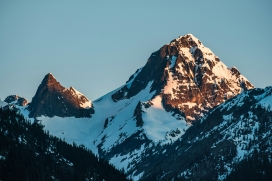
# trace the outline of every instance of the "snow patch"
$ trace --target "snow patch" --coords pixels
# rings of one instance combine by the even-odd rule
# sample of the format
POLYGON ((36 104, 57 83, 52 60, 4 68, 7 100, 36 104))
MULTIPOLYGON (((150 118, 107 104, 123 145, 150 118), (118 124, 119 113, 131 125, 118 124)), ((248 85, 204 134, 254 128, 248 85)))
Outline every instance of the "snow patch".
MULTIPOLYGON (((168 142, 172 141, 170 140, 165 140, 167 132, 178 129, 181 130, 182 134, 180 136, 184 134, 183 130, 187 130, 189 127, 186 122, 184 118, 180 118, 182 119, 180 120, 173 116, 171 112, 168 112, 163 108, 161 103, 162 99, 160 95, 157 95, 151 102, 153 105, 151 107, 147 108, 143 114, 144 125, 143 127, 147 137, 155 142, 158 142, 164 140, 168 142)), ((178 137, 175 137, 171 139, 174 141, 178 139, 178 137)))

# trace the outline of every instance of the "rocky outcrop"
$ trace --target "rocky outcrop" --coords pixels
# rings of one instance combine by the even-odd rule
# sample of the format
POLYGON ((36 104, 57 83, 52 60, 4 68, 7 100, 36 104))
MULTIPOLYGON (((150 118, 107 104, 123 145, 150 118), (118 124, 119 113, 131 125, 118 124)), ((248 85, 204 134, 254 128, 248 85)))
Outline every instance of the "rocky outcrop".
POLYGON ((11 95, 9 96, 4 100, 5 102, 11 104, 9 103, 14 103, 16 105, 20 106, 24 106, 28 104, 28 101, 24 98, 17 95, 11 95))
POLYGON ((135 116, 136 122, 136 126, 138 127, 142 127, 144 122, 143 123, 142 115, 141 102, 138 102, 138 103, 134 111, 134 115, 132 116, 135 116))
POLYGON ((30 112, 29 116, 32 117, 46 116, 51 117, 55 116, 64 117, 73 117, 71 116, 80 117, 90 117, 94 112, 91 102, 83 95, 72 87, 67 89, 60 84, 50 72, 44 78, 30 104, 28 108, 30 112))

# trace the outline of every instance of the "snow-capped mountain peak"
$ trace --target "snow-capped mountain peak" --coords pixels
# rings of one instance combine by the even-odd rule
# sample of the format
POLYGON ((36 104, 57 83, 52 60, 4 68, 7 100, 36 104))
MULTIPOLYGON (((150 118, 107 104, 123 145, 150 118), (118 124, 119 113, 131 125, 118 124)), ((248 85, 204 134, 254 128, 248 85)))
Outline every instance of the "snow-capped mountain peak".
POLYGON ((255 87, 234 67, 230 69, 208 48, 204 46, 202 42, 191 34, 187 34, 171 41, 169 44, 165 45, 156 52, 152 53, 145 66, 132 75, 127 84, 114 94, 112 96, 113 100, 116 101, 129 98, 136 95, 137 93, 145 88, 149 82, 153 81, 150 92, 156 90, 156 95, 161 94, 163 106, 166 110, 177 109, 185 113, 187 121, 193 121, 204 115, 208 110, 245 90, 255 87))
POLYGON ((150 55, 145 65, 134 73, 125 84, 92 102, 85 96, 72 87, 68 88, 63 87, 51 73, 47 74, 40 85, 28 108, 30 117, 38 118, 53 135, 60 137, 71 143, 83 144, 101 157, 108 160, 118 168, 120 169, 124 168, 127 173, 137 181, 144 173, 140 173, 136 168, 138 161, 146 150, 153 150, 157 146, 163 146, 170 145, 178 141, 187 131, 193 124, 198 124, 200 119, 204 117, 212 109, 222 103, 246 90, 255 88, 235 67, 229 68, 208 48, 204 46, 202 42, 191 34, 178 37, 150 55), (89 117, 79 119, 72 117, 89 117))

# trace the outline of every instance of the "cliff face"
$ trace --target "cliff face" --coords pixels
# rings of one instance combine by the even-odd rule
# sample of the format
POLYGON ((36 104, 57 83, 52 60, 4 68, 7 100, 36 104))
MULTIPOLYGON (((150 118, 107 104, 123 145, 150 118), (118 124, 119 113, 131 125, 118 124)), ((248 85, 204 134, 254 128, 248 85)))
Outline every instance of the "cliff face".
POLYGON ((56 116, 63 117, 69 117, 73 116, 78 117, 90 117, 94 112, 91 101, 89 100, 83 95, 72 87, 68 89, 62 86, 55 78, 50 72, 44 78, 41 84, 40 84, 36 93, 32 100, 32 101, 28 108, 30 112, 29 117, 38 117, 43 115, 50 117, 56 116))

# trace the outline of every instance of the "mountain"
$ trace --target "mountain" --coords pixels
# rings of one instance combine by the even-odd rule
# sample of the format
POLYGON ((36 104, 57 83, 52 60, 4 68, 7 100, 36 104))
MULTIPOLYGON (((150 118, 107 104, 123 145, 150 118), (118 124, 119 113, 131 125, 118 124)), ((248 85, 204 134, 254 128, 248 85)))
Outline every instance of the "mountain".
POLYGON ((39 87, 28 109, 30 112, 30 117, 35 117, 42 122, 47 130, 53 135, 66 140, 70 143, 74 142, 85 145, 102 158, 108 160, 118 168, 125 170, 128 175, 137 180, 145 173, 140 171, 138 163, 146 149, 166 145, 175 143, 186 131, 189 128, 216 106, 244 91, 255 87, 234 67, 229 68, 209 49, 204 46, 202 42, 189 33, 188 35, 180 37, 163 46, 157 51, 151 54, 147 61, 146 65, 136 71, 123 86, 92 102, 93 113, 91 114, 91 118, 74 118, 75 113, 69 111, 65 114, 60 113, 65 108, 59 98, 63 98, 59 94, 63 92, 64 88, 58 89, 59 85, 51 74, 48 74, 39 87), (48 90, 53 87, 57 94, 53 94, 53 91, 47 91, 43 94, 44 90, 48 90), (58 110, 57 113, 51 113, 52 108, 58 110), (46 79, 52 79, 50 82, 46 79), (53 98, 54 102, 50 102, 53 98))
POLYGON ((78 146, 75 144, 71 145, 60 139, 49 135, 49 133, 42 130, 43 126, 36 122, 32 124, 21 115, 12 110, 0 108, 0 178, 2 181, 17 180, 33 180, 37 181, 42 180, 50 180, 54 181, 63 180, 67 181, 80 180, 84 181, 93 180, 127 180, 125 174, 120 172, 112 166, 108 164, 105 160, 99 159, 89 150, 82 145, 78 146))
POLYGON ((76 90, 72 86, 68 89, 62 86, 55 78, 50 72, 44 78, 30 104, 28 108, 30 112, 29 117, 38 117, 43 115, 50 117, 56 116, 63 117, 69 117, 73 116, 78 117, 90 117, 94 112, 91 101, 82 94, 76 90))
MULTIPOLYGON (((0 108, 7 109, 11 109, 21 112, 25 112, 24 109, 28 106, 29 102, 24 98, 20 96, 16 95, 11 95, 7 97, 6 97, 4 101, 1 101, 0 99, 0 108)), ((24 116, 28 117, 29 112, 27 111, 26 110, 26 115, 24 116)))
POLYGON ((272 154, 272 134, 271 130, 272 126, 272 87, 268 87, 264 89, 254 89, 246 91, 227 101, 216 107, 200 120, 198 124, 189 128, 184 135, 173 144, 162 147, 152 148, 157 151, 153 153, 151 149, 146 149, 138 164, 142 166, 137 170, 145 172, 141 180, 223 180, 227 178, 227 180, 271 180, 272 176, 271 172, 272 164, 271 160, 272 154))
POLYGON ((151 54, 145 66, 136 71, 129 79, 126 84, 114 91, 93 102, 95 108, 96 114, 101 120, 105 120, 104 127, 94 142, 98 149, 98 153, 103 158, 110 160, 111 163, 125 169, 129 175, 133 175, 135 179, 141 176, 145 171, 139 172, 139 161, 145 149, 157 145, 162 146, 167 144, 171 144, 180 138, 192 124, 205 115, 214 107, 237 95, 245 90, 252 89, 253 85, 243 76, 240 73, 237 68, 227 68, 212 51, 207 48, 194 36, 189 34, 178 38, 151 54))
POLYGON ((9 96, 3 101, 9 104, 14 104, 20 106, 24 106, 28 104, 28 101, 24 98, 17 95, 11 95, 9 96))
POLYGON ((238 69, 234 67, 228 68, 210 49, 205 47, 200 40, 189 34, 175 39, 155 52, 151 54, 145 66, 134 74, 126 85, 112 95, 113 100, 116 101, 124 99, 128 99, 136 95, 150 84, 150 94, 155 90, 154 97, 159 96, 162 100, 162 104, 166 111, 177 110, 181 110, 185 115, 187 121, 192 121, 202 116, 213 107, 238 94, 245 90, 253 88, 253 86, 245 77, 241 75, 238 69))
MULTIPOLYGON (((255 88, 235 67, 229 68, 208 48, 204 46, 202 42, 192 35, 188 34, 177 38, 162 47, 151 55, 144 66, 136 71, 124 85, 92 102, 73 88, 67 89, 60 85, 52 74, 47 74, 38 89, 31 102, 24 106, 13 105, 33 122, 37 121, 44 125, 44 129, 49 131, 53 135, 70 143, 83 144, 101 158, 107 160, 119 169, 124 169, 127 175, 135 180, 152 177, 158 173, 162 179, 174 178, 178 176, 168 170, 170 175, 163 176, 161 168, 167 170, 161 162, 169 157, 167 153, 171 153, 177 144, 186 144, 180 140, 193 139, 197 136, 189 131, 197 129, 206 131, 202 125, 209 124, 216 126, 213 119, 202 121, 222 104, 226 103, 231 99, 236 99, 237 95, 255 88)), ((182 152, 181 155, 185 155, 189 158, 195 159, 182 152)), ((176 166, 175 158, 171 160, 176 166)))

